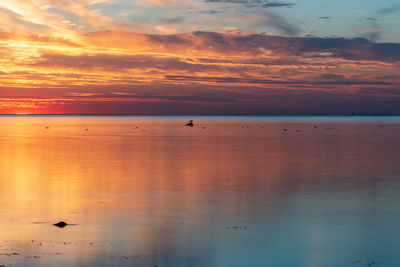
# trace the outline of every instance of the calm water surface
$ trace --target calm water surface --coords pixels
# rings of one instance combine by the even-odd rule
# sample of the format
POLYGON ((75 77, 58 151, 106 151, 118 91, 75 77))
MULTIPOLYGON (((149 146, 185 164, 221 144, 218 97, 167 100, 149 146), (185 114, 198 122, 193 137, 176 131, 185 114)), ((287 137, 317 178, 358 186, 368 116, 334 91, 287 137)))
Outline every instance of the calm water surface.
POLYGON ((3 116, 0 120, 0 265, 13 266, 114 266, 185 267, 305 266, 309 267, 368 266, 400 266, 400 117, 129 117, 39 116, 35 117, 3 116), (51 225, 62 220, 72 224, 62 229, 51 225), (190 119, 194 119, 195 128, 182 126, 190 119))

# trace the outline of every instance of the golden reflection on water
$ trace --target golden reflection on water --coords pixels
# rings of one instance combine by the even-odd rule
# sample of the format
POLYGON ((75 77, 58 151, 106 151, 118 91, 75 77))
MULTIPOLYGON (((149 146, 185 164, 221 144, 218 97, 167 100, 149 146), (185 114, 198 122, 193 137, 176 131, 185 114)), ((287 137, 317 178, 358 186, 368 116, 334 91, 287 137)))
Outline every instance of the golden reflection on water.
MULTIPOLYGON (((28 117, 0 117, 0 264, 13 264, 17 266, 146 266, 245 266, 242 264, 273 264, 288 251, 295 251, 293 257, 282 261, 286 264, 300 266, 338 266, 333 256, 316 249, 334 238, 328 222, 333 219, 344 225, 350 221, 349 228, 340 233, 344 238, 372 212, 377 212, 366 199, 383 196, 388 200, 394 199, 399 185, 391 179, 398 174, 399 122, 392 119, 383 128, 371 121, 299 120, 282 120, 263 118, 196 118, 194 128, 183 127, 188 118, 172 117, 28 117), (55 228, 52 224, 62 220, 74 224, 62 229, 55 228), (285 235, 297 238, 294 247, 286 247, 285 235), (269 246, 271 238, 283 248, 269 246)), ((369 242, 365 233, 356 231, 353 237, 356 243, 369 242)), ((351 259, 350 248, 335 252, 351 259)), ((385 209, 392 212, 399 211, 396 206, 385 203, 385 209)), ((360 229, 367 229, 372 225, 363 225, 360 229)), ((400 221, 396 218, 390 218, 392 222, 400 221)))

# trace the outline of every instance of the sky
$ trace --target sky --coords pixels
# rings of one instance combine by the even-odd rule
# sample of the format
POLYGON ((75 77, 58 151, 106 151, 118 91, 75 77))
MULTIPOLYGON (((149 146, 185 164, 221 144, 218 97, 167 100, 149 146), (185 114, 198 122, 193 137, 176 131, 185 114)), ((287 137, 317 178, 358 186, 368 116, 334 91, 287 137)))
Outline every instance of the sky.
POLYGON ((0 8, 0 114, 318 114, 359 114, 400 115, 400 2, 396 0, 336 0, 159 0, 1 0, 0 8))

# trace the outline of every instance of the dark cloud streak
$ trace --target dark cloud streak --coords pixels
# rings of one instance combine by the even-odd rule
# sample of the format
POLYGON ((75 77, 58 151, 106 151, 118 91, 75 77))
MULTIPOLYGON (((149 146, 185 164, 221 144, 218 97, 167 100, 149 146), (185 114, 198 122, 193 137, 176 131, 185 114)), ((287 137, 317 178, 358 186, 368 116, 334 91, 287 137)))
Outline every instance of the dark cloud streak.
POLYGON ((214 2, 223 3, 240 4, 249 7, 259 7, 270 8, 283 7, 290 8, 294 6, 295 5, 294 3, 290 3, 277 1, 255 0, 206 0, 206 2, 216 3, 214 2))
POLYGON ((377 11, 378 14, 381 15, 386 15, 394 13, 398 11, 399 9, 400 11, 400 4, 397 4, 392 6, 384 8, 383 8, 377 11))

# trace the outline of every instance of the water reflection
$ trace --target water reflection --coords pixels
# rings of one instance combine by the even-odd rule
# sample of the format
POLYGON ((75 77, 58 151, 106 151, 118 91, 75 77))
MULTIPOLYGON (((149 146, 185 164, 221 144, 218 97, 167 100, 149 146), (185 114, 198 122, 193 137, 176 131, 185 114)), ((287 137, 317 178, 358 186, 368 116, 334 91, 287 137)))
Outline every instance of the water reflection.
POLYGON ((281 118, 259 117, 195 117, 195 127, 185 127, 188 117, 0 117, 0 263, 16 266, 155 266, 164 267, 247 266, 367 266, 373 262, 386 266, 395 266, 400 260, 397 251, 400 234, 399 180, 400 122, 398 118, 305 118, 297 117, 281 118), (74 224, 61 229, 51 225, 62 220, 74 224))

